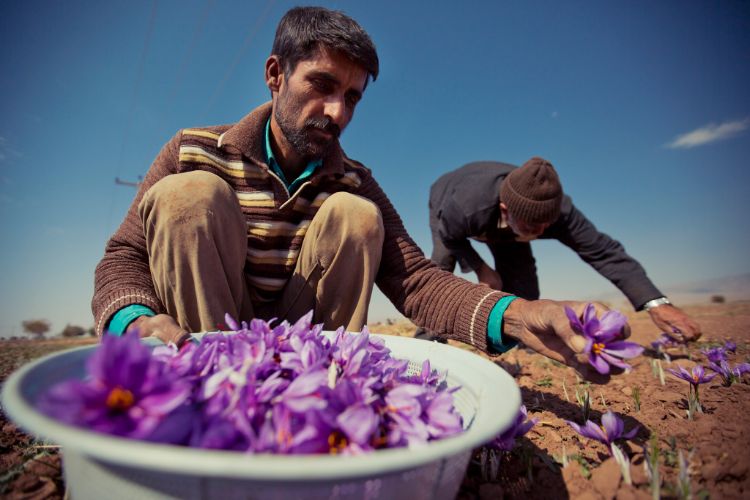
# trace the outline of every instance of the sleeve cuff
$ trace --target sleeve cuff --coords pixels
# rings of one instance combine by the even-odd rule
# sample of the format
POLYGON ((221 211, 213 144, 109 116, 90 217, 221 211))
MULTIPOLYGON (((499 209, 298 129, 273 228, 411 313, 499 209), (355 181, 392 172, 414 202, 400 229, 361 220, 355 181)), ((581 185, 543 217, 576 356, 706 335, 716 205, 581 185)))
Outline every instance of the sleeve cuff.
POLYGON ((504 313, 511 302, 519 297, 512 295, 508 295, 503 297, 498 301, 490 312, 487 327, 488 345, 495 353, 504 353, 516 346, 519 343, 513 339, 507 339, 503 342, 502 333, 502 320, 504 313))
POLYGON ((150 308, 141 304, 133 304, 122 308, 114 314, 109 324, 105 329, 108 334, 118 336, 122 336, 132 321, 141 316, 154 316, 155 312, 150 308))

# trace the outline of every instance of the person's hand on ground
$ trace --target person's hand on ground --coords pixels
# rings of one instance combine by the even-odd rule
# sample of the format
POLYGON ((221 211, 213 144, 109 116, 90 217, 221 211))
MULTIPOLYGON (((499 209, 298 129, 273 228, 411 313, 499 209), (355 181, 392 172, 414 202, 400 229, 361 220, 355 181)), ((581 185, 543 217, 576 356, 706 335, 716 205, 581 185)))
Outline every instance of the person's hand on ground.
POLYGON ((659 328, 670 336, 681 342, 692 341, 697 340, 701 335, 700 327, 696 322, 680 309, 670 304, 664 304, 653 308, 648 311, 652 320, 659 328))
POLYGON ((127 332, 137 329, 139 333, 140 337, 146 337, 153 336, 158 338, 167 345, 170 342, 178 344, 187 333, 172 317, 166 314, 159 314, 154 316, 141 316, 135 319, 127 328, 127 332))
MULTIPOLYGON (((571 308, 580 316, 588 303, 582 302, 542 300, 531 301, 516 299, 510 304, 503 317, 503 330, 502 335, 514 338, 533 350, 547 357, 573 367, 583 373, 589 378, 592 373, 583 351, 586 345, 586 339, 582 336, 573 331, 564 309, 566 305, 571 308)), ((601 304, 594 302, 594 308, 599 318, 608 308, 601 304)), ((630 337, 630 327, 626 324, 622 332, 622 338, 630 337)))
POLYGON ((475 270, 479 282, 485 284, 491 288, 498 290, 502 290, 502 280, 499 274, 495 270, 490 267, 483 261, 482 264, 475 270))

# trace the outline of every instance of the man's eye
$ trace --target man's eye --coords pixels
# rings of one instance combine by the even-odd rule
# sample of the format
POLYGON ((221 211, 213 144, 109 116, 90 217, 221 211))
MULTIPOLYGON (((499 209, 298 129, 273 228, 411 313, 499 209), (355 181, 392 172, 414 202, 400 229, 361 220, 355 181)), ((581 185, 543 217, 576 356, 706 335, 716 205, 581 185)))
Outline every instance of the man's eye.
POLYGON ((324 80, 313 80, 312 83, 316 90, 322 92, 330 92, 332 88, 332 85, 328 82, 324 80))

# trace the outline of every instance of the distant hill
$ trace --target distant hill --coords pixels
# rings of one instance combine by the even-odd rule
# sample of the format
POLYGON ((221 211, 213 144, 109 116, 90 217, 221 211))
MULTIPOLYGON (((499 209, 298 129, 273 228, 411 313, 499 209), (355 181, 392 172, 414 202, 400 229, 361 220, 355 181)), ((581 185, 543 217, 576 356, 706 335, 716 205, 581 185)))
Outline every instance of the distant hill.
MULTIPOLYGON (((722 296, 727 302, 743 300, 750 300, 750 273, 743 274, 666 286, 661 286, 660 289, 675 303, 681 305, 693 305, 709 303, 714 296, 722 296)), ((617 291, 612 291, 593 298, 597 300, 617 305, 626 301, 622 294, 617 291)))

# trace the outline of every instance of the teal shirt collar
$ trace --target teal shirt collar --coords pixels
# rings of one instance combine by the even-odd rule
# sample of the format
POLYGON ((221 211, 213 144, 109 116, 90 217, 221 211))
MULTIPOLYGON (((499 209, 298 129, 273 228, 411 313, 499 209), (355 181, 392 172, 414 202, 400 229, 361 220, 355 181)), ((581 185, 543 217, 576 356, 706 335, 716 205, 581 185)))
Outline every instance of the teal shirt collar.
POLYGON ((270 141, 270 117, 265 126, 265 146, 266 160, 269 167, 272 171, 285 185, 289 191, 290 195, 314 173, 316 169, 322 165, 323 161, 320 159, 309 162, 302 173, 290 183, 286 178, 283 172, 274 157, 270 141))

